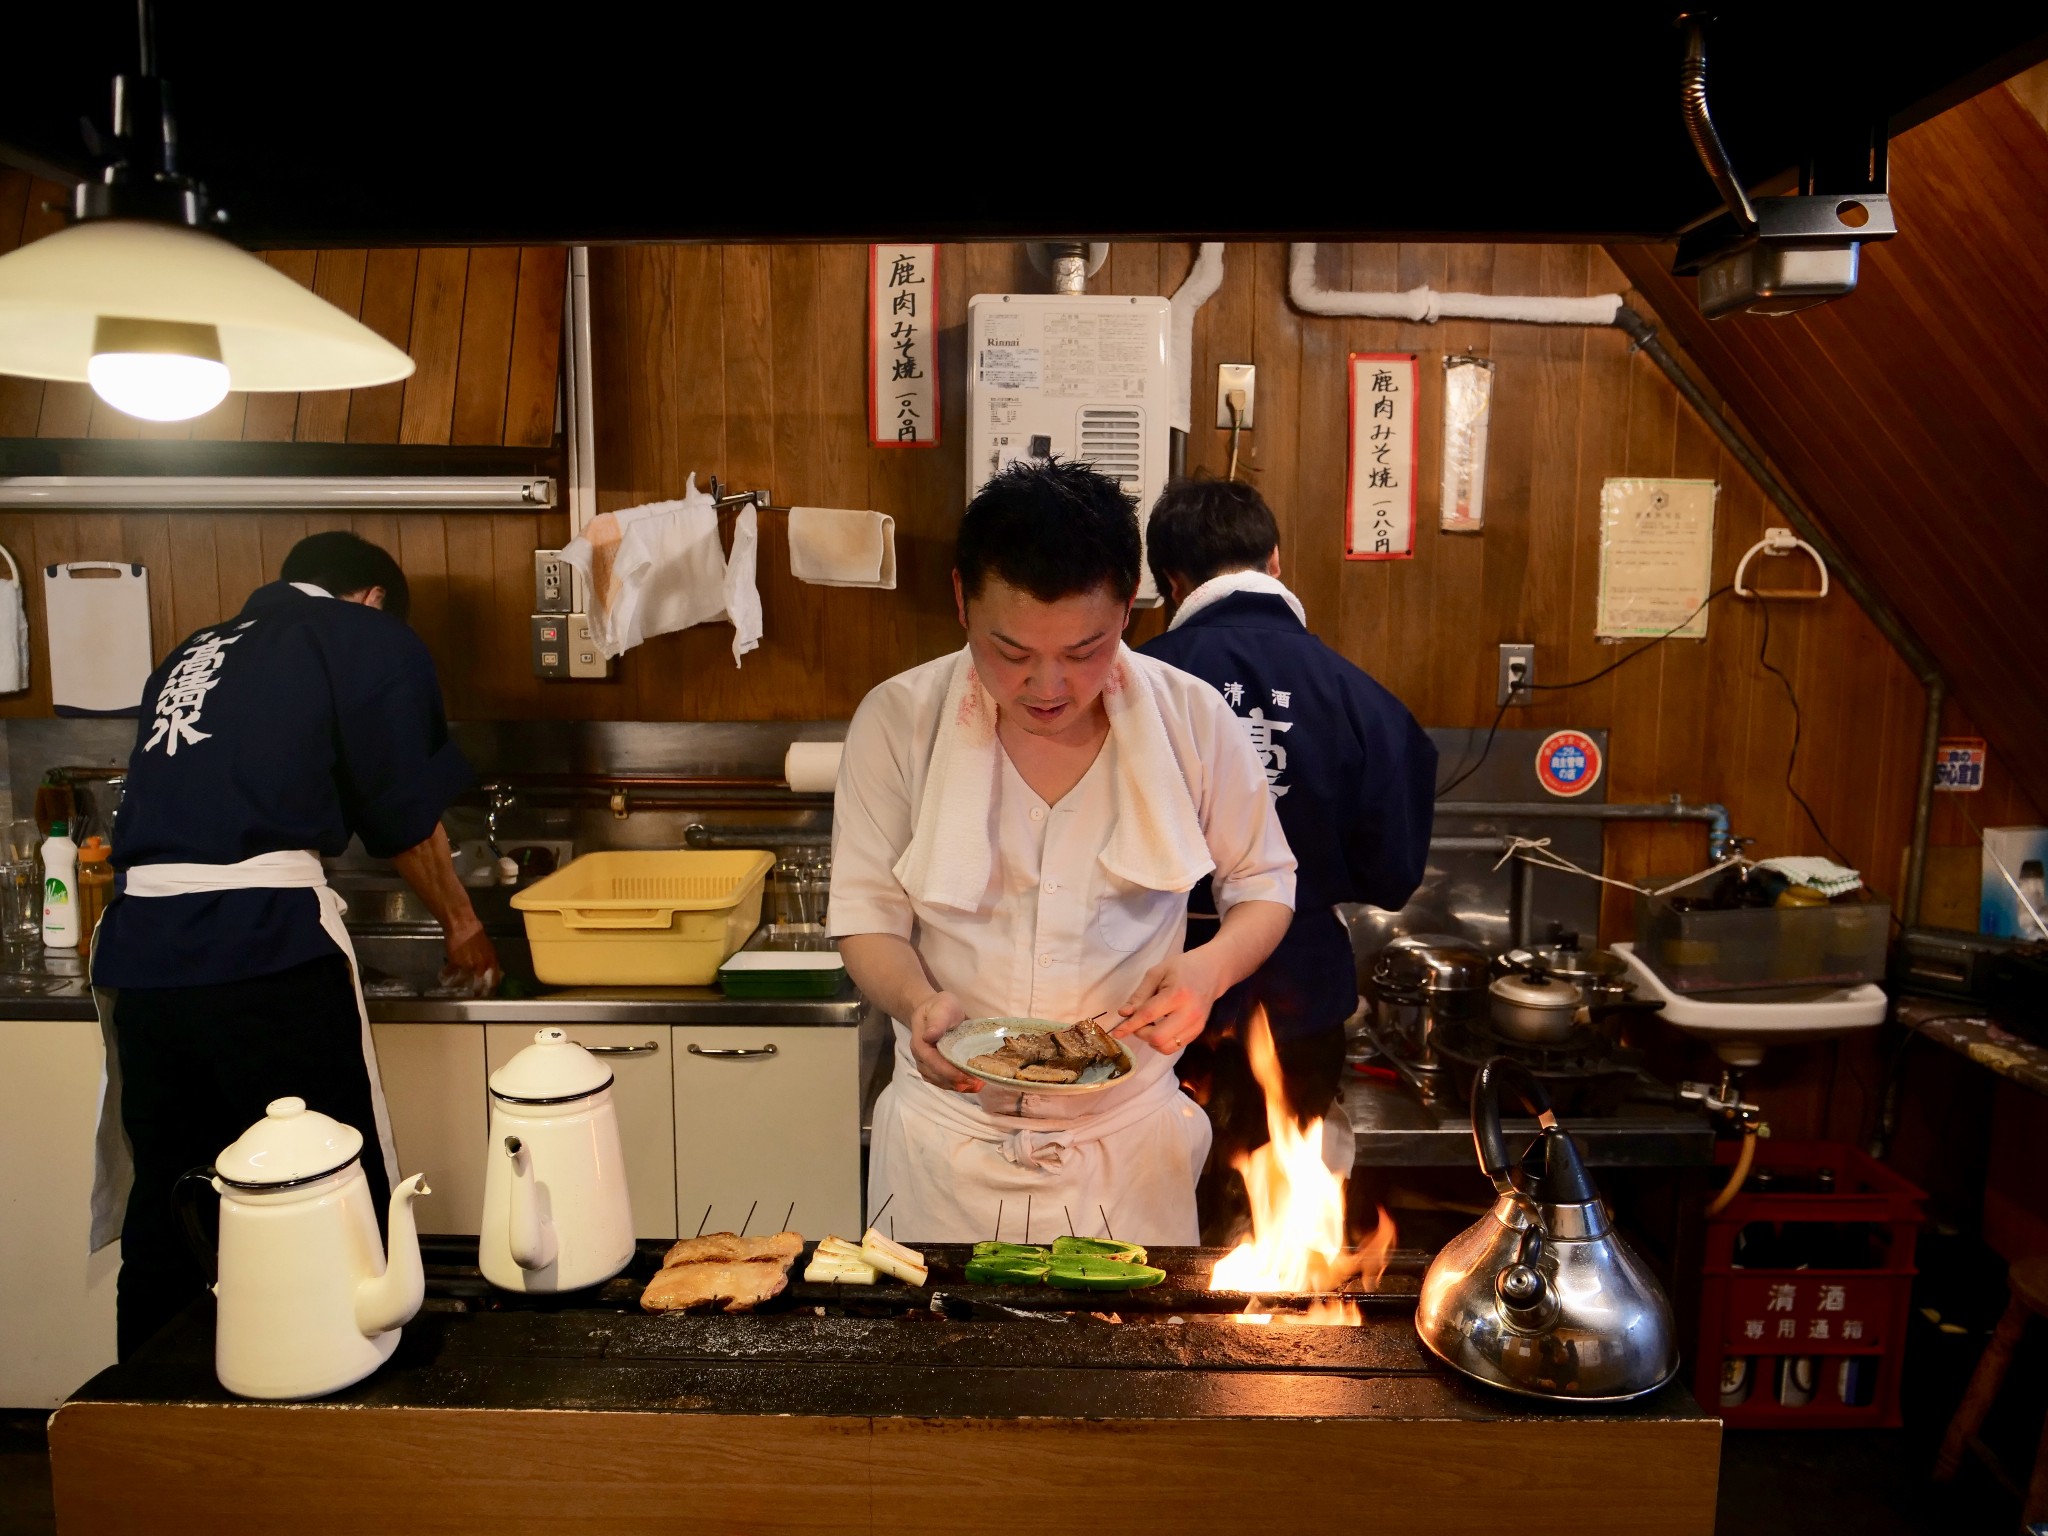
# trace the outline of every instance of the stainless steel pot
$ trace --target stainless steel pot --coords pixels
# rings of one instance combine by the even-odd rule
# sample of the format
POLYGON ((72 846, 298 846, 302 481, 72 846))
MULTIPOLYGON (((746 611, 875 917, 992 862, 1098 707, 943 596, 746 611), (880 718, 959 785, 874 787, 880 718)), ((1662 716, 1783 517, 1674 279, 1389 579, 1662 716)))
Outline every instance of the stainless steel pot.
POLYGON ((1367 988, 1372 1006, 1374 1032, 1384 1046, 1418 1069, 1431 1070, 1437 1065, 1431 1039, 1442 1022, 1475 1020, 1482 1010, 1488 971, 1486 955, 1478 947, 1448 935, 1415 935, 1393 940, 1374 957, 1367 988))
POLYGON ((1489 986, 1490 1016, 1497 1031, 1509 1039, 1536 1044, 1554 1044, 1569 1038, 1587 999, 1578 985, 1534 967, 1496 978, 1489 986))
POLYGON ((1578 986, 1591 1006, 1628 1001, 1634 990, 1626 962, 1613 951, 1581 947, 1576 934, 1562 933, 1551 944, 1510 950, 1494 962, 1497 975, 1536 967, 1578 986))

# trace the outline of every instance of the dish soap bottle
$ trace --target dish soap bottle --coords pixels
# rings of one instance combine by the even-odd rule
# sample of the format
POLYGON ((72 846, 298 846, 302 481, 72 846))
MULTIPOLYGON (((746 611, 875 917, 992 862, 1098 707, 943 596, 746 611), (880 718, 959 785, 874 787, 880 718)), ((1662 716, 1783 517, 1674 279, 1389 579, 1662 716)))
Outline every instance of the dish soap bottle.
POLYGON ((42 846, 41 853, 44 870, 43 941, 45 949, 77 949, 79 942, 77 892, 77 846, 69 835, 68 822, 58 819, 52 823, 49 837, 42 846))

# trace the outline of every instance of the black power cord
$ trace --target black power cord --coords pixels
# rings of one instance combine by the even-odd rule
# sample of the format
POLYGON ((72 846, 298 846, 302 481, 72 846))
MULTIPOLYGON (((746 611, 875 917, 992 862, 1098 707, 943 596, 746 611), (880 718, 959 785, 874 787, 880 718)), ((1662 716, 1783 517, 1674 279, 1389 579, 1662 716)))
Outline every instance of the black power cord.
MULTIPOLYGON (((1499 706, 1487 733, 1479 758, 1468 768, 1463 767, 1465 752, 1461 751, 1458 767, 1451 778, 1436 789, 1434 798, 1440 800, 1453 789, 1468 779, 1482 767, 1490 752, 1499 726, 1509 706, 1505 702, 1499 706)), ((1469 738, 1465 750, 1469 751, 1469 738)))
POLYGON ((1780 680, 1792 709, 1794 728, 1785 774, 1785 786, 1788 793, 1801 809, 1817 835, 1833 857, 1845 868, 1853 868, 1851 862, 1829 837, 1809 803, 1794 786, 1792 781, 1802 735, 1803 723, 1801 710, 1791 678, 1767 658, 1770 637, 1770 605, 1767 599, 1759 602, 1762 620, 1758 658, 1761 667, 1780 680))
POLYGON ((1606 677, 1624 665, 1646 654, 1684 629, 1712 603, 1733 590, 1733 583, 1714 589, 1679 623, 1587 677, 1565 683, 1551 684, 1526 683, 1521 686, 1532 691, 1565 691, 1582 687, 1606 677))

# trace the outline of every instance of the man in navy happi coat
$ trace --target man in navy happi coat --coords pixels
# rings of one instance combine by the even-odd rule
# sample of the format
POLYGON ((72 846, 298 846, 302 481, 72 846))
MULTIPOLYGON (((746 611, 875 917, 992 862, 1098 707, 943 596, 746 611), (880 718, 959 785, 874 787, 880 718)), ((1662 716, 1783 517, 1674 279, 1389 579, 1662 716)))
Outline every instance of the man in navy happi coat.
MULTIPOLYGON (((1309 633, 1299 601, 1279 580, 1278 524, 1257 491, 1241 482, 1179 480, 1166 487, 1148 522, 1147 557, 1158 587, 1175 607, 1169 629, 1140 649, 1213 683, 1238 714, 1264 763, 1277 812, 1298 861, 1296 913, 1286 937, 1261 969, 1216 1004, 1208 1036, 1214 1063, 1209 1104, 1218 1123, 1211 1173, 1265 1138, 1263 1101, 1245 1070, 1241 1024, 1256 1004, 1268 1017, 1292 1109, 1304 1120, 1325 1114, 1342 1086, 1345 1022, 1357 1005, 1356 967, 1347 929, 1333 908, 1340 902, 1362 902, 1393 911, 1406 904, 1423 877, 1433 816, 1436 748, 1405 707, 1374 679, 1309 633)), ((1203 942, 1215 920, 1205 883, 1191 896, 1189 943, 1203 942)))

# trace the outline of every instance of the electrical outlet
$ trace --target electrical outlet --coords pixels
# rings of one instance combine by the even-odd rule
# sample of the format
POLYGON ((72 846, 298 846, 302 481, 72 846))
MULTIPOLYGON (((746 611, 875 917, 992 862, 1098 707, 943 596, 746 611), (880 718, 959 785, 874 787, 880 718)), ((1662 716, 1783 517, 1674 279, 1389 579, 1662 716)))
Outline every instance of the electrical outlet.
POLYGON ((1497 706, 1502 707, 1533 704, 1534 696, 1530 686, 1534 681, 1534 644, 1502 643, 1498 648, 1497 706))
POLYGON ((1218 365, 1217 408, 1216 427, 1227 430, 1234 425, 1229 395, 1240 390, 1244 393, 1241 419, 1235 423, 1243 430, 1250 430, 1254 423, 1255 383, 1255 364, 1227 364, 1218 365))
POLYGON ((568 662, 569 642, 568 615, 543 613, 531 615, 531 645, 533 670, 536 676, 543 678, 566 678, 571 675, 568 662))
POLYGON ((537 550, 534 554, 535 595, 534 607, 537 614, 566 615, 573 609, 573 570, 564 563, 559 550, 537 550))

